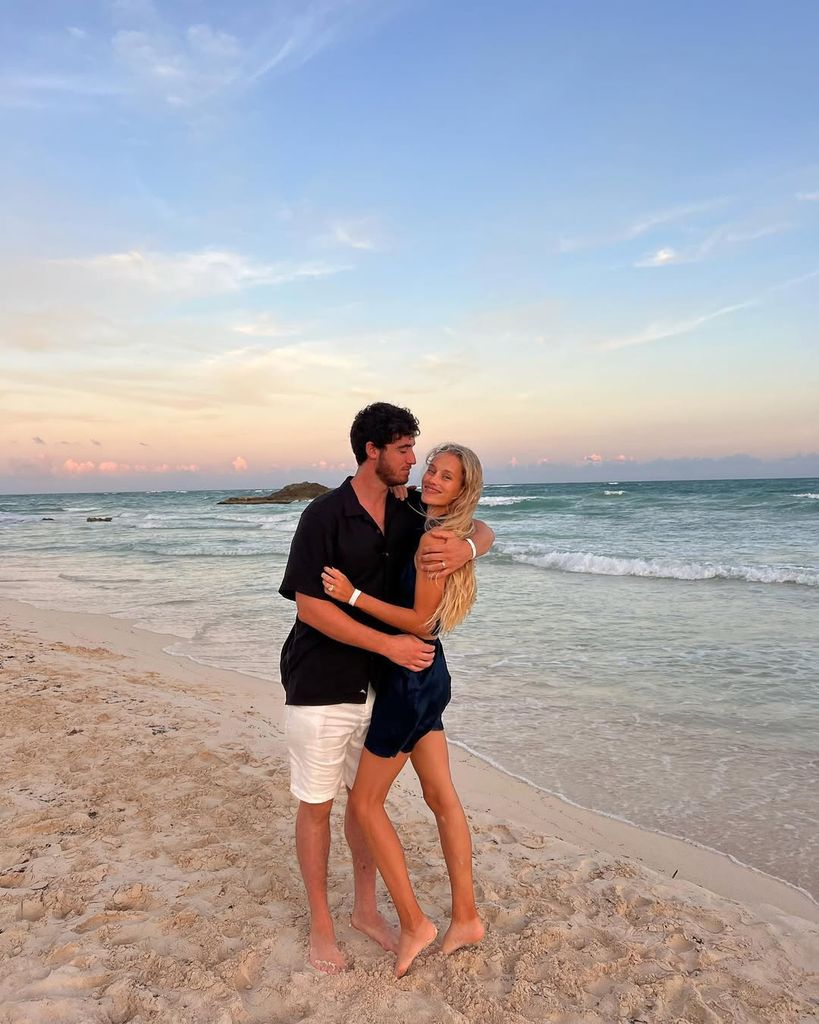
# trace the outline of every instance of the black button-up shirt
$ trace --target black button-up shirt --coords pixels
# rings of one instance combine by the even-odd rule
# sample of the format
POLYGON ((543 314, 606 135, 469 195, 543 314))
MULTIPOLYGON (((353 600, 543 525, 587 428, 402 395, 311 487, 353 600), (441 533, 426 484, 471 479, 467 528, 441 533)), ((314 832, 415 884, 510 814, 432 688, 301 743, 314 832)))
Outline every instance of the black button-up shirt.
MULTIPOLYGON (((424 513, 416 491, 404 503, 387 494, 384 533, 358 500, 349 477, 339 487, 314 499, 303 512, 291 544, 287 566, 279 591, 286 599, 295 600, 296 593, 332 602, 321 586, 321 571, 326 564, 342 571, 356 588, 379 599, 397 603, 400 572, 414 555, 424 527, 424 513)), ((369 683, 377 689, 386 664, 384 659, 367 651, 334 640, 297 618, 281 652, 281 677, 288 705, 326 705, 340 703, 365 703, 369 683)), ((398 632, 353 607, 331 602, 358 621, 383 632, 398 632)))

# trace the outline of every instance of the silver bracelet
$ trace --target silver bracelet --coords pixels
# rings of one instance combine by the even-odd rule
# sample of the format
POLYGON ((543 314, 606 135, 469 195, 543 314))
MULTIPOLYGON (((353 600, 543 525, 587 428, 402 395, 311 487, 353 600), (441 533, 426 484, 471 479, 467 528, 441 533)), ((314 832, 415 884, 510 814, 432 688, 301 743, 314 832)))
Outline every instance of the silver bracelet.
POLYGON ((356 602, 360 597, 362 592, 359 589, 355 589, 348 600, 348 604, 351 606, 355 606, 356 602))
POLYGON ((472 560, 478 557, 476 546, 474 542, 470 537, 465 538, 472 551, 472 560))

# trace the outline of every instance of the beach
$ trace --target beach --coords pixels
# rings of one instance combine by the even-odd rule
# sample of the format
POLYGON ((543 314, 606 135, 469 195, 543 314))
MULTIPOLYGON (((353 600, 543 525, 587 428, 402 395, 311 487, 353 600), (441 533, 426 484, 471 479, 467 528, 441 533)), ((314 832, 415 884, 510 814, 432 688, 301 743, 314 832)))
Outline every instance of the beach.
MULTIPOLYGON (((220 1022, 517 1022, 803 1022, 819 1013, 819 987, 809 968, 819 962, 819 907, 806 894, 717 853, 584 810, 511 778, 455 747, 452 768, 473 828, 479 907, 489 927, 485 943, 447 958, 433 947, 401 982, 392 977, 390 957, 348 925, 352 897, 351 866, 342 840, 338 802, 329 896, 352 967, 344 976, 324 977, 305 966, 306 910, 292 842, 294 805, 283 755, 281 690, 278 684, 164 653, 173 638, 142 630, 122 618, 47 610, 8 599, 0 602, 0 744, 0 1022, 220 1022)), ((399 826, 422 905, 441 926, 447 921, 448 893, 434 826, 409 771, 396 785, 389 808, 399 826)))

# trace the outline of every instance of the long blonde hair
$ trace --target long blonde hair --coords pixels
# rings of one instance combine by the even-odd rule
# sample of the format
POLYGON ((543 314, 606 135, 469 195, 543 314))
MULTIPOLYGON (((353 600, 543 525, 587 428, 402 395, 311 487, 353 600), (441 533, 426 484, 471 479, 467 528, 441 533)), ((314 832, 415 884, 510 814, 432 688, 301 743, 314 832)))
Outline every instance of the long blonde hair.
MULTIPOLYGON (((474 513, 481 495, 483 485, 482 466, 476 454, 470 449, 459 444, 449 442, 437 446, 429 453, 426 460, 428 465, 440 454, 452 454, 459 459, 463 472, 463 488, 441 517, 427 517, 426 530, 439 527, 450 531, 460 538, 470 537, 474 530, 474 513)), ((477 598, 477 585, 474 562, 470 561, 446 578, 441 600, 428 625, 437 634, 450 632, 468 615, 477 598)))

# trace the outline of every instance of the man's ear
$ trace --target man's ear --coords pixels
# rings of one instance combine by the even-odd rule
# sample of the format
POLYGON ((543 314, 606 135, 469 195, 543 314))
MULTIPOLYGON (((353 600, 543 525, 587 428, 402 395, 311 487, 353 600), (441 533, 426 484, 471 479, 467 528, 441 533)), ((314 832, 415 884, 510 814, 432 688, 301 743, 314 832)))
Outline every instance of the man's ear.
POLYGON ((369 459, 375 459, 378 457, 380 450, 372 441, 368 441, 365 446, 365 450, 366 454, 369 459))

